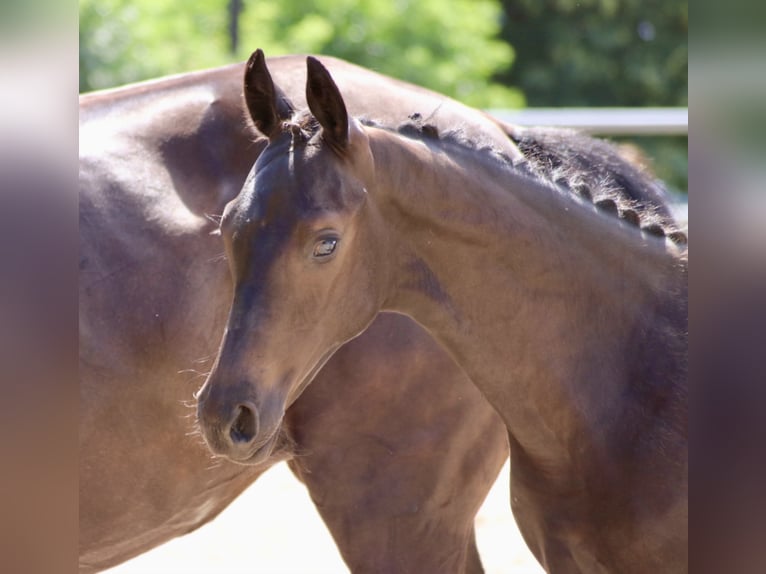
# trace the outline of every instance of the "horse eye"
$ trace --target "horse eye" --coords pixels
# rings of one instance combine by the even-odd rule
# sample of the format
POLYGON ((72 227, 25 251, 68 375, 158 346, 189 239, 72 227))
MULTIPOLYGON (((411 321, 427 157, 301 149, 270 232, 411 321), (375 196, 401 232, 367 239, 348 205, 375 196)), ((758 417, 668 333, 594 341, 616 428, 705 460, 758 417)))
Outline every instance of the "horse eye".
POLYGON ((314 247, 313 254, 314 258, 322 258, 327 257, 332 254, 335 250, 338 244, 338 240, 334 238, 325 238, 317 242, 314 247))

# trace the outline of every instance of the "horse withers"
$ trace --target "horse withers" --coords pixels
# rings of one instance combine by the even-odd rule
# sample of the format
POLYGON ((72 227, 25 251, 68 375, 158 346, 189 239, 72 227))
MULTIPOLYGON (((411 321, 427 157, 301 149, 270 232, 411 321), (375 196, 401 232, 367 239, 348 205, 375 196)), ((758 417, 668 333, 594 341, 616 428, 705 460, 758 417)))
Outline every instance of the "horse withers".
MULTIPOLYGON (((365 335, 337 353, 310 387, 288 410, 274 449, 256 465, 245 466, 212 456, 195 430, 192 394, 210 367, 224 328, 232 291, 230 275, 213 219, 240 190, 250 168, 267 142, 244 129, 241 79, 244 67, 240 64, 80 96, 80 485, 79 508, 80 572, 92 572, 110 567, 208 523, 266 470, 283 459, 306 485, 351 572, 482 572, 473 534, 473 518, 507 456, 507 440, 500 420, 445 353, 413 322, 401 316, 382 316, 365 335)), ((447 111, 449 120, 496 130, 496 140, 512 142, 489 119, 437 95, 334 59, 329 64, 351 96, 348 102, 358 113, 402 115, 413 109, 447 111), (385 113, 378 113, 380 101, 386 101, 385 113)), ((272 59, 269 64, 292 101, 301 101, 305 75, 302 57, 272 59)), ((269 520, 258 508, 252 508, 253 520, 269 520)), ((242 557, 257 570, 258 556, 242 557)))
POLYGON ((324 65, 309 57, 306 95, 309 111, 297 111, 274 85, 261 52, 253 54, 245 74, 245 97, 254 126, 270 140, 236 199, 227 205, 220 226, 234 283, 234 298, 217 360, 199 395, 198 414, 206 440, 213 450, 239 460, 259 460, 272 449, 286 409, 309 384, 317 368, 345 342, 364 332, 381 310, 410 315, 446 348, 503 419, 510 441, 512 510, 529 547, 548 572, 683 572, 687 570, 687 440, 686 424, 687 240, 663 211, 646 205, 644 198, 619 192, 625 184, 651 188, 653 182, 612 154, 618 172, 599 178, 602 146, 580 151, 594 171, 577 165, 544 167, 533 159, 517 161, 502 149, 459 133, 445 133, 416 117, 397 129, 349 117, 343 96, 324 65))

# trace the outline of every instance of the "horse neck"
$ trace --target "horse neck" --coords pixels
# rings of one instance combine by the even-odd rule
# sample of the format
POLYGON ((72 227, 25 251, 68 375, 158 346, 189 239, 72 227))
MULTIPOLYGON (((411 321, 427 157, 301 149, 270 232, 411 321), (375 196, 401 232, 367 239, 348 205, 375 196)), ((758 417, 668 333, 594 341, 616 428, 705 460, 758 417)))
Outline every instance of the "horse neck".
POLYGON ((656 330, 675 332, 685 312, 676 313, 674 302, 685 283, 683 259, 676 247, 646 236, 556 188, 541 183, 486 154, 452 145, 411 140, 378 130, 370 138, 376 165, 375 200, 396 248, 390 250, 393 266, 386 308, 410 315, 427 328, 449 351, 504 418, 513 438, 530 451, 566 453, 565 442, 588 429, 582 413, 608 407, 631 385, 647 385, 656 374, 640 370, 641 356, 663 351, 662 336, 652 345, 656 330), (625 372, 625 365, 636 366, 635 372, 625 372))

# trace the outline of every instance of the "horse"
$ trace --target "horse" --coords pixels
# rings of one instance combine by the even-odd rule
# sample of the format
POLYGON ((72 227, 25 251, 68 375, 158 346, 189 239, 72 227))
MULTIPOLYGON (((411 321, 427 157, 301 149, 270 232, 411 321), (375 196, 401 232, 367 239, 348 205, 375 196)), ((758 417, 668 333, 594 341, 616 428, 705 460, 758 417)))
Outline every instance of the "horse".
POLYGON ((511 509, 528 547, 548 573, 686 572, 688 507, 687 406, 688 237, 664 213, 616 191, 619 178, 634 176, 625 164, 614 178, 546 162, 518 161, 489 143, 457 132, 443 132, 417 115, 396 128, 349 116, 341 91, 319 59, 307 57, 306 110, 298 110, 278 92, 260 49, 248 60, 243 91, 253 126, 269 140, 237 197, 226 206, 219 226, 233 278, 234 293, 224 334, 213 368, 198 394, 197 417, 210 450, 239 461, 260 460, 274 450, 285 408, 305 392, 318 368, 346 342, 364 333, 381 310, 414 318, 450 354, 503 420, 511 448, 511 509))
MULTIPOLYGON (((308 390, 288 408, 274 450, 255 465, 242 465, 212 456, 195 431, 193 395, 217 351, 233 288, 214 217, 240 190, 250 168, 267 142, 243 128, 242 78, 244 63, 80 96, 80 280, 79 571, 84 573, 109 568, 209 522, 272 465, 284 460, 306 486, 351 572, 483 572, 472 529, 474 516, 507 458, 507 441, 501 421, 446 353, 414 322, 402 316, 382 315, 365 335, 338 352, 308 390)), ((396 117, 408 109, 441 110, 448 122, 494 133, 499 146, 515 147, 502 128, 483 115, 438 95, 334 59, 327 63, 352 96, 348 102, 357 112, 396 117)), ((300 100, 305 75, 302 57, 271 58, 270 66, 292 100, 300 100)))

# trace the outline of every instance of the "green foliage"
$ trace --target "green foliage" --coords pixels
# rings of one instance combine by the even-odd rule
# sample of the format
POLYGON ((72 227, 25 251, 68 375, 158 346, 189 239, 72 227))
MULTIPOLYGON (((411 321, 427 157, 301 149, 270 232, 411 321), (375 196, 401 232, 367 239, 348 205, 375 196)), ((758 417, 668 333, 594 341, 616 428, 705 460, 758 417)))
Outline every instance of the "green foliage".
POLYGON ((257 38, 257 44, 271 54, 298 52, 318 52, 337 56, 392 76, 421 85, 452 96, 474 106, 520 106, 523 102, 518 91, 489 81, 490 77, 508 68, 513 60, 513 50, 510 45, 495 38, 500 28, 500 7, 494 0, 463 0, 450 2, 448 8, 442 0, 389 0, 360 2, 356 0, 314 0, 313 11, 307 12, 302 2, 259 2, 248 5, 243 17, 243 38, 257 38))
MULTIPOLYGON (((229 53, 228 0, 80 0, 80 91, 86 91, 164 75, 215 66, 246 59, 255 48, 263 48, 268 56, 292 53, 316 53, 336 56, 374 70, 445 93, 476 107, 497 108, 522 106, 525 98, 533 106, 687 106, 688 8, 686 0, 453 0, 325 0, 244 0, 240 21, 240 47, 237 54, 229 53)), ((658 173, 677 189, 686 190, 686 138, 644 138, 634 140, 654 162, 658 173)))
POLYGON ((455 97, 471 105, 483 107, 514 107, 524 104, 520 92, 489 79, 508 68, 513 60, 513 48, 496 37, 500 27, 501 8, 495 0, 454 0, 448 7, 440 0, 316 0, 308 10, 305 2, 294 0, 271 0, 245 1, 240 20, 240 52, 233 55, 228 53, 227 1, 204 0, 190 3, 177 0, 80 0, 80 45, 81 91, 100 88, 170 73, 202 68, 244 59, 258 46, 270 56, 293 53, 316 53, 336 56, 389 75, 418 84, 455 97))
POLYGON ((80 56, 80 91, 109 87, 159 76, 219 65, 232 61, 226 50, 226 5, 216 0, 203 0, 185 3, 174 0, 79 0, 80 24, 79 36, 80 56))
POLYGON ((688 20, 688 6, 685 0, 503 0, 506 16, 502 36, 517 49, 518 59, 513 69, 501 75, 504 81, 521 87, 532 106, 687 106, 688 20))
MULTIPOLYGON (((549 106, 686 106, 688 86, 688 5, 686 0, 501 0, 506 14, 502 35, 516 50, 517 58, 513 68, 497 77, 504 83, 517 86, 523 91, 530 106, 540 107, 549 106)), ((687 190, 687 138, 640 138, 632 140, 644 149, 653 162, 658 173, 677 189, 687 190)))

